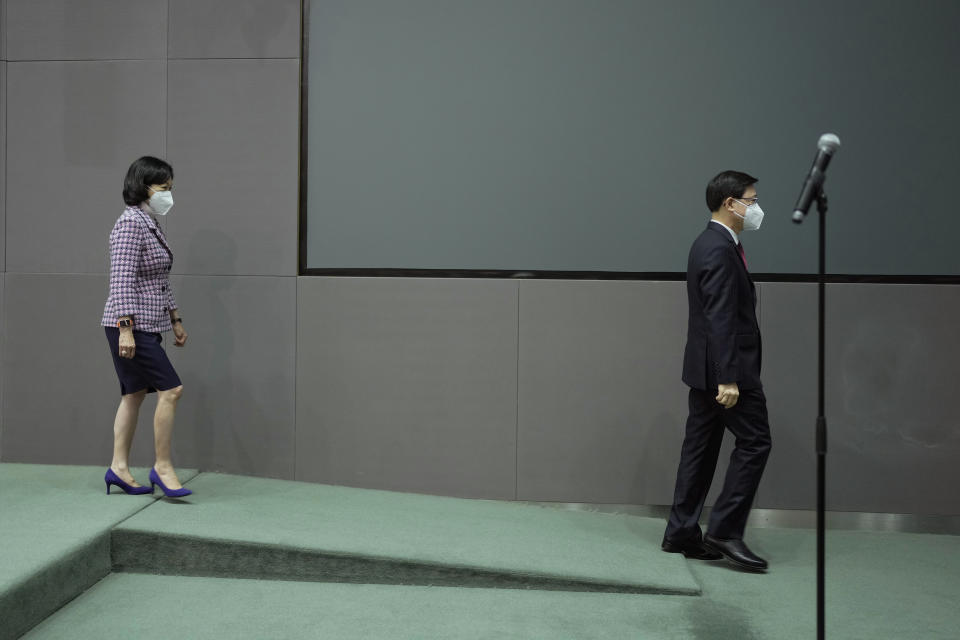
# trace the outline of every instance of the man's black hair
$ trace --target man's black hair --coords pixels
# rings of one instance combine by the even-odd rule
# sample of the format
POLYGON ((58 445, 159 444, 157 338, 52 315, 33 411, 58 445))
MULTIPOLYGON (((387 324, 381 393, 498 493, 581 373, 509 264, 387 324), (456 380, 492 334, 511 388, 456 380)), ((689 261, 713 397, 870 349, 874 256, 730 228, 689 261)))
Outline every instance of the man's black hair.
POLYGON ((749 187, 757 183, 757 179, 745 173, 737 171, 724 171, 713 178, 708 184, 706 190, 706 201, 708 208, 711 212, 716 212, 728 197, 741 198, 749 187))

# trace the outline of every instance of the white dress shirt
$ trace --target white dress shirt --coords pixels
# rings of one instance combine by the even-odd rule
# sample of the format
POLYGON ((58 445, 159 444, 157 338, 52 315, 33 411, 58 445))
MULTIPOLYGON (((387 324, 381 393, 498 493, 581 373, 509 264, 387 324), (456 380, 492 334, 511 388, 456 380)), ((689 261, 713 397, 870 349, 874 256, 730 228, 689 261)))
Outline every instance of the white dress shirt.
POLYGON ((721 226, 727 230, 731 235, 735 242, 735 244, 739 245, 739 239, 738 235, 732 229, 721 222, 716 220, 712 220, 712 222, 717 224, 721 226))

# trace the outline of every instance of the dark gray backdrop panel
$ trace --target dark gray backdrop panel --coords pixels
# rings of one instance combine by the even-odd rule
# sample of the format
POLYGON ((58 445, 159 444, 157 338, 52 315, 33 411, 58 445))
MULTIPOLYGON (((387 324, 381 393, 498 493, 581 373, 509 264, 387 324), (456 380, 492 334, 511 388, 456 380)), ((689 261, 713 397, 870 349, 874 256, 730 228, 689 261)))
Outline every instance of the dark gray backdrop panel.
POLYGON ((585 0, 311 0, 309 32, 307 266, 313 268, 374 268, 683 271, 689 242, 705 222, 704 185, 717 171, 733 167, 756 174, 766 218, 762 231, 745 239, 754 272, 798 273, 815 271, 816 225, 793 226, 788 217, 822 132, 837 131, 844 143, 826 181, 831 202, 828 270, 835 273, 892 274, 959 274, 960 267, 951 250, 960 222, 953 214, 952 182, 960 133, 953 120, 960 104, 960 38, 956 38, 960 4, 948 0, 815 2, 585 0))

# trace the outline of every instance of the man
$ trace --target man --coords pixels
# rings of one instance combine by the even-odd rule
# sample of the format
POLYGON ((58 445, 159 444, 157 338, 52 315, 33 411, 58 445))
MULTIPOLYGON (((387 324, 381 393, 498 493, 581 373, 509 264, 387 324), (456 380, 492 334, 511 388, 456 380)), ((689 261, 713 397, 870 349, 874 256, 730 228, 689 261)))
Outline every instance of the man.
POLYGON ((742 540, 746 522, 771 446, 765 398, 760 380, 761 360, 761 338, 755 309, 756 294, 740 239, 741 231, 759 229, 763 214, 757 203, 756 179, 742 172, 726 171, 716 176, 707 186, 706 200, 713 217, 693 244, 688 258, 687 285, 689 309, 688 334, 683 367, 683 380, 689 387, 689 413, 677 476, 674 499, 662 546, 664 551, 684 554, 688 558, 712 560, 724 557, 742 568, 761 572, 767 570, 767 562, 750 551, 742 540), (714 474, 725 428, 730 429, 736 439, 722 491, 711 513, 707 534, 703 537, 698 522, 714 474))

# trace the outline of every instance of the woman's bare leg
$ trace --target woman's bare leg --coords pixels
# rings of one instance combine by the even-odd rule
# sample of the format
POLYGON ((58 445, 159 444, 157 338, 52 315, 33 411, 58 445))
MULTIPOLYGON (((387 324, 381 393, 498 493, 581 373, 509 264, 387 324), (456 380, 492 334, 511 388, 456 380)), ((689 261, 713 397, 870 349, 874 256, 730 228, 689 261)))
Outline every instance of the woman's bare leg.
POLYGON ((146 389, 134 393, 123 395, 115 417, 114 430, 114 446, 113 457, 110 467, 118 477, 133 486, 140 486, 134 479, 129 469, 129 453, 137 424, 140 407, 146 395, 146 389))
POLYGON ((177 402, 181 397, 183 389, 182 385, 166 391, 158 391, 157 405, 154 420, 156 459, 154 467, 166 487, 170 489, 178 489, 183 487, 174 471, 171 454, 171 448, 172 434, 177 402))

